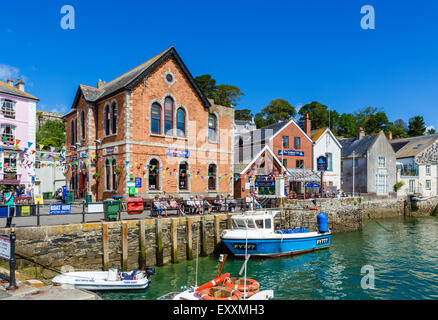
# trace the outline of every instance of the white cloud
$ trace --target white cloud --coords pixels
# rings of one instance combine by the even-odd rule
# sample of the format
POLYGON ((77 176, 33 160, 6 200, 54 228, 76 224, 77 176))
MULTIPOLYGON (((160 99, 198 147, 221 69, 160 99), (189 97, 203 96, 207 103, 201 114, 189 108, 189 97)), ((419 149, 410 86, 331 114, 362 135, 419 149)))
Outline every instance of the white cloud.
POLYGON ((435 127, 432 125, 426 127, 426 131, 427 133, 430 129, 434 129, 435 131, 435 127))
POLYGON ((19 69, 15 67, 7 65, 1 64, 0 65, 0 80, 5 80, 9 78, 10 78, 14 79, 18 77, 19 73, 19 69))

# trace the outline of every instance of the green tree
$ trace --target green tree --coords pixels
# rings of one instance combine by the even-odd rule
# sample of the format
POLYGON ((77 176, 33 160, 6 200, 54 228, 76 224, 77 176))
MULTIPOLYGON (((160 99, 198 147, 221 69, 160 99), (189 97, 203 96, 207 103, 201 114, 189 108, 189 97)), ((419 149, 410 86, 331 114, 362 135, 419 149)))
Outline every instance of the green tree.
POLYGON ((237 110, 236 108, 235 113, 235 120, 251 120, 253 117, 253 113, 252 115, 251 110, 247 109, 241 109, 237 110))
POLYGON ((47 120, 39 129, 36 134, 36 140, 37 144, 55 148, 60 149, 65 142, 65 125, 62 121, 57 121, 47 120))
POLYGON ((374 114, 369 114, 364 123, 363 127, 366 133, 370 134, 374 134, 379 132, 382 130, 386 132, 387 132, 390 125, 392 125, 389 121, 385 112, 378 112, 374 114))
POLYGON ((327 106, 315 101, 312 102, 301 107, 298 113, 301 116, 299 120, 303 122, 306 118, 307 113, 309 118, 312 122, 311 123, 312 129, 324 128, 329 126, 329 112, 327 106))
POLYGON ((409 119, 408 131, 408 135, 411 137, 424 135, 426 128, 424 120, 425 119, 421 116, 415 116, 409 119))
POLYGON ((214 96, 217 90, 216 85, 216 80, 211 77, 211 75, 205 74, 207 75, 196 76, 195 81, 201 90, 207 98, 214 99, 214 96))
POLYGON ((231 105, 236 106, 244 93, 237 87, 232 85, 223 85, 225 84, 216 85, 216 80, 207 74, 205 75, 197 76, 195 79, 196 83, 207 98, 212 99, 218 104, 230 107, 231 105))
POLYGON ((348 138, 356 137, 357 135, 357 120, 355 115, 350 113, 344 113, 340 116, 339 121, 338 135, 348 138))
POLYGON ((433 134, 437 133, 436 132, 435 128, 432 127, 428 129, 427 132, 428 135, 433 134))
POLYGON ((219 85, 215 87, 217 88, 217 89, 214 95, 214 99, 217 104, 230 107, 231 105, 236 106, 242 95, 244 95, 240 90, 240 89, 235 86, 229 85, 219 85))
POLYGON ((285 99, 275 99, 270 102, 270 104, 264 108, 263 108, 261 112, 257 114, 254 120, 258 128, 277 123, 277 122, 284 121, 288 120, 296 115, 296 111, 294 107, 288 103, 285 99))

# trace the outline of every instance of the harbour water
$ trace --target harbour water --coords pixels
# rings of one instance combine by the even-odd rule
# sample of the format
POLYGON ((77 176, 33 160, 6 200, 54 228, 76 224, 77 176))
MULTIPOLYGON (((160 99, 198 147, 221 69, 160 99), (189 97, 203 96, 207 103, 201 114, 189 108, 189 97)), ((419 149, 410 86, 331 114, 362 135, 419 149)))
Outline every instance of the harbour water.
MULTIPOLYGON (((333 235, 330 249, 296 256, 271 259, 250 259, 246 275, 259 281, 262 289, 274 289, 276 299, 348 299, 352 300, 365 299, 438 299, 438 217, 426 217, 424 218, 396 218, 364 221, 363 231, 342 233, 333 235), (361 272, 362 266, 372 266, 375 274, 374 289, 361 289, 361 278, 367 274, 361 272)), ((172 291, 181 291, 181 286, 195 285, 196 259, 157 268, 157 274, 153 276, 150 289, 138 292, 106 292, 98 294, 104 299, 154 299, 172 291)), ((217 256, 198 258, 198 286, 214 278, 219 264, 217 256)), ((229 254, 223 270, 236 277, 244 260, 234 258, 229 254)))

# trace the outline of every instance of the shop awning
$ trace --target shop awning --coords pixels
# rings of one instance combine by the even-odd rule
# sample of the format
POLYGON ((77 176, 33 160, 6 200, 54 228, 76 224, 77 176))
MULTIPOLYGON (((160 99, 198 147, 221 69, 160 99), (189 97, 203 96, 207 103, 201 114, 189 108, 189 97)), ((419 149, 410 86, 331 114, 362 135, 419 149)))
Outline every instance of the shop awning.
POLYGON ((288 169, 289 175, 290 173, 289 181, 294 182, 320 182, 321 178, 320 173, 311 169, 288 169))

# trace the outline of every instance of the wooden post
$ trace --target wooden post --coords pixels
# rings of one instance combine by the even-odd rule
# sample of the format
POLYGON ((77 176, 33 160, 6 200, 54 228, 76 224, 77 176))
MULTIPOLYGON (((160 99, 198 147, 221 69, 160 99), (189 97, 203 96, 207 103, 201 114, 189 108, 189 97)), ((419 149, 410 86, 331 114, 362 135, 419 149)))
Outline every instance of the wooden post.
POLYGON ((171 231, 171 240, 172 246, 171 259, 172 263, 178 263, 177 246, 177 229, 178 219, 176 218, 172 218, 171 231))
POLYGON ((200 255, 204 257, 207 256, 207 247, 206 232, 206 228, 205 217, 202 217, 200 221, 200 227, 201 245, 201 251, 200 255))
POLYGON ((144 220, 140 220, 139 223, 139 253, 140 251, 139 260, 139 266, 141 269, 143 265, 146 265, 146 258, 145 239, 145 222, 144 220))
POLYGON ((109 270, 109 249, 108 230, 108 223, 104 222, 102 224, 102 238, 103 258, 103 269, 106 270, 104 271, 109 270))
POLYGON ((157 219, 155 219, 156 221, 156 262, 157 266, 162 266, 163 264, 164 259, 163 258, 163 253, 162 234, 162 227, 161 220, 157 219))
POLYGON ((216 215, 215 218, 214 222, 215 230, 215 245, 217 246, 220 242, 221 241, 220 236, 220 221, 218 215, 216 215))
POLYGON ((193 247, 192 230, 192 219, 193 218, 189 217, 187 219, 187 260, 192 260, 193 258, 193 252, 192 245, 193 247))
POLYGON ((128 269, 128 241, 127 228, 127 224, 126 222, 122 222, 122 269, 123 271, 127 271, 128 269))

